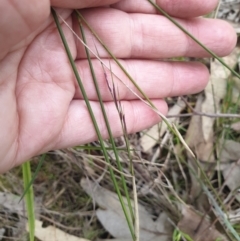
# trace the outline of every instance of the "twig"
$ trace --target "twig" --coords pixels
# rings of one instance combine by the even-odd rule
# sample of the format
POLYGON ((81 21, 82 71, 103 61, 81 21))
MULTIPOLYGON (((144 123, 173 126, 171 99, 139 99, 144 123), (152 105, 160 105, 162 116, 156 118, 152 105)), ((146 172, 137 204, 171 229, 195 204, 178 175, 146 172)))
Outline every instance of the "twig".
POLYGON ((221 113, 206 113, 198 111, 197 111, 188 103, 186 99, 182 96, 182 99, 192 112, 192 113, 181 114, 175 115, 169 115, 165 116, 168 118, 183 117, 190 117, 194 115, 205 116, 205 117, 214 118, 240 118, 240 114, 221 113))
POLYGON ((203 116, 211 118, 240 118, 240 115, 238 114, 230 114, 226 113, 210 114, 202 113, 204 112, 193 111, 193 113, 182 114, 174 115, 167 115, 166 118, 184 117, 190 117, 196 115, 203 116))

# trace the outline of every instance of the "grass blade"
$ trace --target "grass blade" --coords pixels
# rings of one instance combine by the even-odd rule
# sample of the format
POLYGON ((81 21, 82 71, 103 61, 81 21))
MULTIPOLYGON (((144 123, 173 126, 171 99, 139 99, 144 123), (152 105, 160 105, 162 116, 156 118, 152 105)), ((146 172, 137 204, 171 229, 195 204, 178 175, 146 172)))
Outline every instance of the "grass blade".
POLYGON ((28 161, 23 164, 22 165, 22 169, 24 185, 24 189, 28 191, 25 192, 25 199, 27 214, 28 218, 29 236, 30 241, 34 241, 35 229, 35 219, 34 200, 34 196, 33 189, 32 185, 28 185, 31 181, 31 173, 30 162, 28 161))
POLYGON ((24 191, 19 201, 20 202, 31 187, 33 183, 37 176, 37 175, 41 168, 44 160, 45 160, 46 154, 43 154, 40 159, 39 163, 35 172, 34 173, 34 174, 32 178, 29 182, 24 189, 24 191))
MULTIPOLYGON (((92 64, 90 56, 90 54, 87 48, 85 48, 86 53, 90 68, 95 88, 101 108, 106 126, 108 131, 110 142, 112 146, 112 149, 114 153, 116 159, 118 170, 120 171, 121 175, 121 181, 123 185, 125 195, 127 199, 129 211, 132 219, 132 222, 134 222, 134 215, 127 187, 124 175, 122 174, 123 170, 119 158, 118 151, 116 147, 109 122, 107 116, 104 106, 101 94, 99 88, 95 73, 92 64)), ((129 219, 128 214, 126 211, 126 207, 124 202, 123 201, 122 196, 117 185, 115 188, 118 194, 119 198, 121 204, 128 223, 130 231, 133 232, 131 225, 130 218, 129 219)), ((79 19, 80 29, 84 43, 87 45, 83 27, 80 18, 77 19, 79 19)), ((112 179, 114 183, 115 176, 112 176, 112 179)))
MULTIPOLYGON (((102 151, 106 161, 110 163, 110 162, 107 151, 105 147, 104 142, 102 137, 96 120, 92 109, 89 101, 84 87, 76 67, 75 63, 73 59, 69 48, 63 32, 56 13, 54 9, 51 9, 52 14, 58 30, 64 46, 69 60, 74 73, 81 91, 87 107, 93 124, 102 149, 102 151)), ((113 170, 110 168, 109 170, 111 175, 113 178, 114 185, 116 189, 118 195, 121 201, 121 194, 119 189, 118 188, 116 179, 115 179, 113 170)), ((130 225, 130 231, 133 238, 134 240, 134 232, 131 226, 131 225, 130 221, 128 221, 130 225)), ((127 212, 123 205, 123 211, 124 209, 125 216, 127 216, 127 212)), ((123 199, 122 202, 123 204, 123 199)))

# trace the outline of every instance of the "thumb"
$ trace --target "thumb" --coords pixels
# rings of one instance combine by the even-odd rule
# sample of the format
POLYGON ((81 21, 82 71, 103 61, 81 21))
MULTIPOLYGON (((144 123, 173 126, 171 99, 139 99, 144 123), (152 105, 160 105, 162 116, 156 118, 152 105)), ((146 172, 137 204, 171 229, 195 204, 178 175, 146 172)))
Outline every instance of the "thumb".
POLYGON ((44 20, 50 15, 50 4, 48 0, 20 0, 22 1, 16 0, 10 0, 8 1, 0 1, 0 14, 1 18, 0 31, 1 35, 0 36, 0 59, 2 59, 7 53, 12 51, 18 48, 22 44, 28 44, 26 43, 21 43, 24 39, 32 33, 35 29, 39 27, 44 20))

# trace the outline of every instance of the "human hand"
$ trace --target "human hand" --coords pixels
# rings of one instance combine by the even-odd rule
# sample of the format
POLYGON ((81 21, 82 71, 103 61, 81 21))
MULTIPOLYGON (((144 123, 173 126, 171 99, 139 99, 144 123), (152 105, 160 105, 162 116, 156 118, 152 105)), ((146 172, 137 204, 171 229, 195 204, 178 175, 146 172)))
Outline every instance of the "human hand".
MULTIPOLYGON (((145 0, 104 0, 100 1, 92 0, 79 1, 71 0, 34 1, 25 0, 19 1, 1 1, 0 6, 1 18, 0 33, 0 118, 1 133, 0 140, 0 172, 6 171, 13 167, 22 163, 33 156, 54 149, 64 148, 89 142, 96 140, 95 131, 80 92, 58 33, 50 13, 50 4, 60 8, 58 12, 76 32, 79 32, 76 20, 71 17, 71 9, 76 8, 97 7, 80 11, 115 55, 121 62, 142 89, 163 114, 167 114, 167 106, 163 99, 167 97, 195 93, 201 91, 206 85, 209 76, 207 68, 199 63, 191 63, 161 62, 155 59, 182 56, 203 57, 208 55, 203 50, 163 16, 157 15, 153 7, 145 0), (100 9, 99 5, 106 6, 100 9), (105 7, 112 4, 111 8, 105 7)), ((214 9, 218 0, 168 0, 158 0, 157 3, 170 14, 179 19, 180 23, 217 54, 221 56, 226 55, 231 52, 236 42, 236 35, 232 28, 225 22, 218 20, 212 20, 195 17, 205 14, 214 9)), ((120 81, 116 79, 121 101, 124 109, 128 131, 132 133, 151 126, 159 121, 159 117, 148 107, 134 96, 120 81)), ((107 133, 92 82, 90 73, 83 46, 77 41, 73 34, 63 23, 62 26, 77 67, 84 84, 103 137, 107 138, 107 133)), ((95 59, 93 63, 99 83, 114 136, 120 136, 122 131, 118 115, 108 89, 101 64, 95 59)), ((113 70, 124 82, 130 82, 117 68, 113 61, 110 62, 113 70)), ((95 41, 100 57, 104 59, 109 57, 102 47, 95 41)), ((91 34, 87 33, 87 37, 90 48, 95 49, 91 34)))

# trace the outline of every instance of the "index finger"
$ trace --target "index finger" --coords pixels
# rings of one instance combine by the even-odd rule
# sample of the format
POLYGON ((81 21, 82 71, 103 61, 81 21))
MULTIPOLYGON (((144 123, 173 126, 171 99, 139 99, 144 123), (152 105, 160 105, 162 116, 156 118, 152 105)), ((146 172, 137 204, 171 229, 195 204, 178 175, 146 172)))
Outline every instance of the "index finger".
MULTIPOLYGON (((218 0, 163 0, 152 0, 152 3, 153 2, 159 6, 172 16, 174 16, 180 18, 189 18, 201 16, 206 14, 214 10, 215 7, 217 6, 218 0)), ((112 5, 112 7, 119 9, 123 11, 129 12, 134 13, 132 12, 143 13, 157 13, 157 11, 154 6, 150 4, 148 0, 122 0, 117 3, 112 5)))

